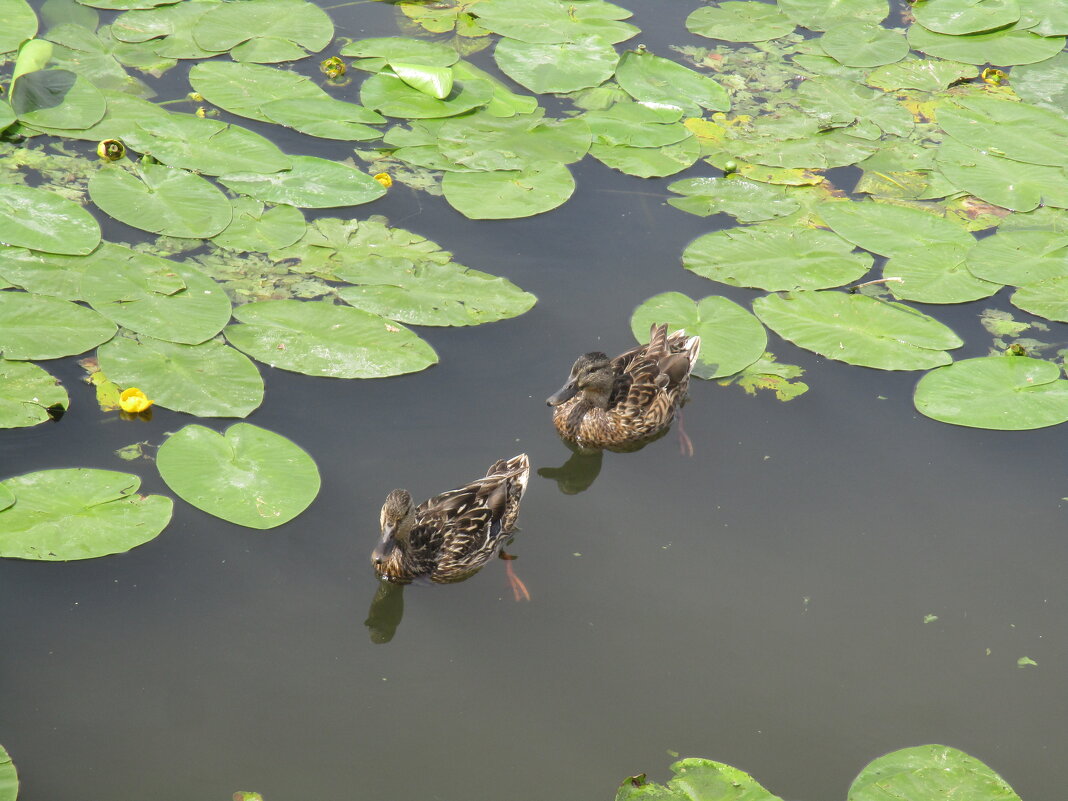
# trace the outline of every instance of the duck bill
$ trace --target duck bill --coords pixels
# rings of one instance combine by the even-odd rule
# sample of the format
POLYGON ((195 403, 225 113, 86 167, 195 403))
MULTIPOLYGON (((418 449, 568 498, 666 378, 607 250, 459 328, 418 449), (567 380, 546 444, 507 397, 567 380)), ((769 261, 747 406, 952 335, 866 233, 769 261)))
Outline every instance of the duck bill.
POLYGON ((387 526, 383 531, 379 540, 372 554, 372 560, 375 565, 382 564, 397 546, 397 542, 395 538, 396 526, 387 526))
POLYGON ((575 380, 570 380, 559 390, 548 398, 546 402, 548 406, 557 406, 562 404, 574 397, 578 391, 575 380))

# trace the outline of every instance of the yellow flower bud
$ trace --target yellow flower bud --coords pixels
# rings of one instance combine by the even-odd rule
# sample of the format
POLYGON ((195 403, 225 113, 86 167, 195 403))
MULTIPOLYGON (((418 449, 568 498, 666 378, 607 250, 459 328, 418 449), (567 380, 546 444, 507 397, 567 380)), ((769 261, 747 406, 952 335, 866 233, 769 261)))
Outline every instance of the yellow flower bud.
POLYGON ((122 411, 135 414, 146 411, 153 405, 153 401, 148 398, 143 391, 137 388, 132 387, 124 390, 119 397, 119 405, 122 411))
POLYGON ((388 189, 392 186, 393 181, 391 177, 388 173, 382 172, 373 176, 374 180, 380 183, 384 187, 388 189))

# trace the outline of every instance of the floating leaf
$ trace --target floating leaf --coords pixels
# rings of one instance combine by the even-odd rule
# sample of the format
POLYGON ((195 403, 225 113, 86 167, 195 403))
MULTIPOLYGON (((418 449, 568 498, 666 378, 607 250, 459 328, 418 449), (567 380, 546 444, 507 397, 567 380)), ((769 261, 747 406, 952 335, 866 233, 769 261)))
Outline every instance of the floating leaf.
POLYGON ((64 300, 22 292, 4 291, 0 293, 0 356, 6 359, 27 360, 53 359, 84 353, 112 337, 116 329, 115 325, 95 311, 64 300))
POLYGON ((597 0, 568 4, 552 0, 482 0, 473 10, 478 16, 480 25, 509 39, 541 44, 573 42, 594 37, 608 44, 614 44, 630 38, 640 31, 635 26, 619 21, 631 17, 631 12, 618 6, 597 0))
POLYGON ((1023 103, 1003 101, 982 97, 960 99, 961 106, 945 105, 938 108, 938 124, 959 143, 975 149, 988 151, 997 156, 1034 164, 1068 167, 1068 121, 1063 114, 1052 112, 1023 103))
POLYGON ((453 87, 453 71, 449 68, 423 65, 401 62, 395 62, 391 64, 394 74, 411 87, 431 97, 441 100, 449 96, 453 87))
MULTIPOLYGON (((68 394, 55 377, 36 365, 30 363, 0 359, 0 428, 9 428, 31 426, 53 419, 50 410, 64 411, 69 405, 68 394)), ((0 498, 0 507, 6 506, 0 498)))
POLYGON ((591 136, 589 127, 583 119, 546 120, 539 115, 517 115, 506 118, 495 117, 487 113, 477 113, 444 122, 437 133, 437 146, 445 157, 461 165, 477 170, 520 170, 541 162, 554 161, 568 163, 580 160, 590 148, 591 136))
POLYGON ((987 32, 1011 25, 1020 19, 1021 13, 1017 0, 922 0, 911 7, 917 23, 930 30, 943 34, 960 35, 987 32))
POLYGON ((1002 778, 982 762, 956 749, 940 745, 925 745, 892 752, 869 763, 856 778, 849 789, 848 801, 875 801, 889 797, 912 797, 916 799, 949 799, 954 795, 974 801, 1020 801, 1019 797, 1002 778))
POLYGON ((858 246, 881 255, 891 256, 914 251, 930 244, 943 243, 955 243, 964 247, 974 244, 974 238, 957 223, 946 217, 905 206, 868 202, 829 202, 821 205, 818 211, 823 220, 838 234, 858 246))
POLYGON ((493 87, 489 82, 480 80, 468 80, 455 83, 450 95, 443 99, 434 98, 410 86, 395 74, 377 73, 366 79, 359 90, 362 105, 376 110, 387 116, 406 118, 436 118, 456 115, 488 103, 493 95, 493 87))
POLYGON ((244 355, 216 340, 210 340, 198 345, 177 344, 144 336, 134 339, 120 336, 100 348, 98 358, 102 369, 111 380, 122 386, 137 386, 160 406, 202 417, 245 417, 258 407, 263 399, 264 385, 257 367, 244 355))
POLYGON ((1035 315, 1059 322, 1068 322, 1068 275, 1057 278, 1051 279, 1024 286, 1014 293, 1010 299, 1011 303, 1021 309, 1035 315))
POLYGON ((6 244, 51 253, 80 255, 90 253, 100 241, 100 227, 92 215, 79 205, 43 188, 32 188, 18 185, 0 184, 0 241, 6 244))
POLYGON ((948 139, 939 148, 938 165, 943 174, 957 187, 993 204, 1016 211, 1030 211, 1042 204, 1068 209, 1068 172, 1063 168, 1024 163, 1001 157, 985 150, 977 150, 948 139))
POLYGON ((964 426, 1002 430, 1021 430, 1045 427, 1068 421, 1068 381, 1061 378, 1060 368, 1052 362, 1020 356, 991 356, 963 360, 925 375, 917 385, 914 399, 916 408, 922 413, 939 421, 964 426))
POLYGON ((443 265, 428 263, 417 265, 409 262, 391 269, 369 269, 362 265, 341 273, 338 277, 361 285, 339 289, 338 294, 345 302, 357 308, 388 318, 415 325, 477 325, 520 315, 529 310, 537 300, 534 296, 521 290, 508 280, 450 263, 443 265))
POLYGON ((686 28, 691 32, 708 38, 734 42, 762 42, 781 37, 793 32, 795 25, 774 6, 754 0, 733 1, 714 6, 704 6, 691 13, 686 20, 686 28))
POLYGON ((617 790, 615 801, 783 801, 779 797, 770 793, 749 775, 729 765, 705 759, 687 758, 674 763, 671 768, 675 775, 665 786, 645 781, 644 775, 625 780, 617 790))
POLYGON ((908 31, 908 40, 911 47, 935 57, 980 65, 988 63, 1003 66, 1034 63, 1050 58, 1062 50, 1065 45, 1065 37, 1043 37, 1029 31, 1020 29, 1018 25, 987 33, 958 36, 936 33, 914 24, 908 31))
POLYGON ((78 468, 40 471, 8 479, 1 484, 15 496, 15 504, 0 512, 0 557, 50 561, 62 561, 93 558, 127 551, 156 537, 170 521, 173 503, 169 498, 159 495, 141 496, 136 494, 141 480, 135 475, 105 470, 78 468))
POLYGON ((688 334, 701 336, 701 347, 698 362, 693 371, 698 378, 711 379, 734 375, 755 362, 765 351, 767 340, 766 329, 751 313, 729 299, 719 296, 709 296, 695 302, 681 292, 667 292, 650 298, 637 307, 631 317, 631 329, 638 342, 647 342, 651 325, 669 323, 669 331, 684 329, 688 334))
POLYGON ((779 0, 779 6, 782 12, 799 25, 815 31, 823 31, 841 22, 854 21, 877 23, 883 21, 889 14, 890 10, 888 0, 779 0))
POLYGON ((835 77, 818 77, 804 82, 798 89, 798 97, 806 113, 816 118, 821 128, 849 126, 851 135, 873 140, 878 139, 883 132, 906 137, 914 127, 912 117, 908 110, 883 93, 869 88, 858 83, 835 77))
POLYGON ((979 72, 975 66, 958 62, 933 59, 911 59, 879 67, 869 73, 865 81, 869 85, 888 91, 895 91, 901 89, 918 89, 931 92, 936 92, 959 80, 977 77, 979 72))
POLYGON ((722 178, 694 178, 677 181, 667 186, 670 191, 683 195, 679 198, 669 198, 668 203, 677 208, 699 216, 708 216, 715 213, 728 213, 742 223, 756 222, 788 215, 800 208, 800 203, 789 194, 784 187, 747 180, 738 176, 726 176, 722 178))
POLYGON ((713 80, 678 63, 647 52, 629 51, 623 55, 616 73, 616 79, 621 87, 636 100, 647 103, 672 105, 701 116, 700 108, 716 111, 727 111, 730 107, 730 100, 725 90, 713 80))
POLYGON ((626 145, 609 145, 597 143, 591 146, 590 153, 593 157, 610 167, 630 175, 646 178, 672 175, 691 166, 700 157, 700 146, 696 138, 691 136, 676 143, 657 148, 649 147, 634 147, 626 145))
POLYGON ((84 129, 102 120, 106 110, 106 101, 101 92, 87 79, 68 70, 60 69, 47 69, 24 74, 15 81, 11 91, 10 106, 21 121, 31 126, 40 126, 58 129, 84 129))
POLYGON ((613 45, 594 36, 572 42, 548 43, 530 43, 514 39, 500 39, 493 54, 501 71, 526 88, 538 93, 571 92, 601 84, 612 76, 620 59, 613 45))
MULTIPOLYGON (((319 52, 332 40, 334 32, 333 23, 325 11, 304 0, 246 0, 240 3, 221 3, 198 18, 194 33, 197 44, 206 50, 216 52, 228 50, 242 44, 272 44, 285 43, 295 50, 293 57, 301 59, 307 52, 319 52)), ((263 57, 261 50, 261 56, 251 57, 247 53, 239 60, 250 61, 282 61, 290 58, 263 57)))
POLYGON ((1010 73, 1014 91, 1026 101, 1059 112, 1068 106, 1068 52, 1060 52, 1052 57, 1039 63, 1014 67, 1010 73))
POLYGON ((691 131, 680 122, 681 109, 658 107, 630 101, 620 101, 603 110, 589 110, 580 118, 587 123, 594 139, 598 144, 619 145, 647 148, 674 144, 690 137, 691 131))
POLYGON ((344 164, 313 156, 294 156, 291 169, 267 175, 252 173, 222 175, 218 181, 236 193, 248 195, 258 200, 291 205, 301 208, 327 208, 367 203, 385 194, 385 188, 366 173, 344 164))
POLYGON ((134 172, 118 165, 106 166, 93 175, 89 183, 89 193, 94 203, 111 216, 131 226, 155 233, 176 237, 203 238, 214 236, 230 223, 232 216, 231 205, 223 194, 203 177, 181 170, 152 163, 141 163, 134 172))
POLYGON ((980 240, 968 255, 967 266, 974 275, 989 281, 1016 286, 1023 286, 1068 276, 1068 235, 1050 231, 1006 230, 980 240))
POLYGON ((452 172, 446 173, 442 181, 442 189, 447 202, 470 219, 507 219, 531 216, 551 210, 563 204, 574 192, 576 182, 568 169, 564 164, 543 162, 518 171, 452 172))
POLYGON ((853 364, 887 370, 913 370, 928 369, 949 363, 952 359, 945 350, 959 347, 964 343, 952 330, 930 317, 902 304, 885 302, 863 295, 829 291, 803 291, 783 295, 769 295, 753 300, 754 311, 764 324, 799 346, 829 358, 853 364))
POLYGON ((24 41, 32 39, 38 30, 38 20, 33 8, 24 0, 0 0, 0 19, 4 19, 4 27, 0 35, 0 53, 5 53, 17 50, 24 41))
MULTIPOLYGON (((16 769, 8 753, 3 746, 0 746, 0 801, 15 801, 18 789, 18 778, 16 769)), ((0 484, 0 510, 13 503, 13 497, 8 489, 0 484), (10 498, 10 503, 4 504, 4 496, 10 498)))
POLYGON ((345 102, 328 97, 273 100, 262 105, 259 110, 272 121, 312 136, 331 139, 360 141, 378 138, 382 133, 369 125, 384 122, 385 118, 373 111, 357 104, 345 102))
POLYGON ((929 303, 962 303, 989 297, 1000 289, 1003 285, 974 277, 965 264, 970 248, 954 243, 937 243, 926 245, 914 251, 900 252, 886 262, 883 272, 884 278, 888 279, 886 284, 894 296, 900 299, 929 303))
POLYGON ((343 378, 376 378, 420 371, 437 362, 437 356, 431 347, 408 329, 394 325, 379 316, 354 308, 322 302, 303 302, 292 299, 249 303, 235 309, 234 316, 244 324, 228 326, 225 333, 231 344, 258 360, 272 366, 305 374, 343 378))
POLYGON ((223 435, 201 425, 189 425, 168 437, 158 450, 157 463, 161 476, 170 488, 185 501, 210 514, 236 524, 257 529, 269 529, 284 524, 304 511, 317 496, 320 486, 320 477, 314 461, 304 450, 283 436, 247 423, 235 423, 223 435))
MULTIPOLYGON (((231 63, 214 61, 195 65, 190 71, 189 79, 195 91, 202 95, 207 101, 238 115, 266 122, 272 121, 261 109, 266 104, 278 100, 313 99, 330 99, 328 95, 308 77, 292 71, 253 64, 231 63)), ((196 4, 182 3, 178 6, 196 4)))
MULTIPOLYGON (((305 218, 299 209, 288 205, 278 205, 264 211, 264 204, 252 198, 242 196, 233 199, 233 216, 230 225, 211 240, 218 246, 240 252, 268 252, 290 246, 302 237, 306 229, 305 218)), ((0 274, 3 274, 3 264, 0 260, 0 274)))
MULTIPOLYGON (((405 37, 376 37, 354 41, 344 46, 341 51, 341 55, 363 59, 368 59, 385 63, 399 62, 429 66, 448 67, 454 64, 459 58, 457 51, 445 43, 405 37)), ((367 67, 358 62, 354 65, 361 68, 367 67)))
POLYGON ((853 245, 834 233, 817 229, 770 226, 766 225, 717 231, 698 238, 687 247, 683 255, 684 267, 705 277, 735 286, 755 287, 771 291, 836 287, 856 280, 869 270, 874 260, 869 254, 853 252, 853 245))
POLYGON ((819 44, 826 53, 843 65, 857 67, 875 67, 893 63, 899 61, 909 53, 909 44, 901 34, 883 27, 879 24, 849 21, 838 24, 828 29, 819 40, 819 44))

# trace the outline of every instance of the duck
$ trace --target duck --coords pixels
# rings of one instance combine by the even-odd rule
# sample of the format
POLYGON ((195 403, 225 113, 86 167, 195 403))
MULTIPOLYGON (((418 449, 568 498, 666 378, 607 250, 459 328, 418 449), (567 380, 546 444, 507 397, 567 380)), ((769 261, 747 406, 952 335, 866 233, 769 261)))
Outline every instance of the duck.
MULTIPOLYGON (((458 488, 433 496, 416 506, 408 489, 395 489, 387 495, 380 514, 381 535, 370 560, 378 577, 393 583, 406 584, 423 577, 434 583, 451 583, 465 580, 485 566, 498 552, 515 529, 521 502, 529 480, 530 464, 526 453, 494 462, 484 476, 458 488)), ((529 600, 529 593, 508 564, 508 574, 517 600, 523 597, 529 600)), ((504 559, 512 558, 500 551, 504 559)))
POLYGON ((665 434, 687 396, 690 375, 697 361, 701 342, 699 336, 691 336, 681 329, 668 334, 668 326, 653 324, 648 342, 610 359, 604 352, 589 352, 578 357, 564 386, 546 400, 553 409, 553 423, 559 435, 568 445, 581 451, 605 450, 618 451, 635 450, 665 434))

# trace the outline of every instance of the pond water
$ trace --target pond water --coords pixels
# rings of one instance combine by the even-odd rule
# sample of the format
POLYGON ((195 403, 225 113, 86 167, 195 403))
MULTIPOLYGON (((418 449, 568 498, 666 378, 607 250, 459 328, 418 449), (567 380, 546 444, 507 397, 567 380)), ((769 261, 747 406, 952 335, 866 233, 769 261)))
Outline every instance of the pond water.
MULTIPOLYGON (((553 431, 544 398, 561 385, 575 356, 595 348, 614 354, 632 346, 629 315, 648 296, 674 289, 696 298, 717 291, 747 305, 756 292, 711 284, 678 265, 685 243, 729 220, 693 218, 666 205, 666 181, 626 177, 588 159, 576 168, 578 190, 564 207, 526 220, 470 221, 437 199, 398 185, 372 210, 454 252, 458 262, 508 278, 540 299, 530 313, 486 327, 418 329, 440 354, 440 364, 419 374, 371 381, 316 379, 263 367, 267 398, 248 420, 292 439, 314 456, 324 480, 319 498, 302 516, 273 532, 242 530, 180 502, 164 535, 123 555, 72 563, 0 561, 0 739, 20 769, 21 801, 228 798, 235 790, 257 790, 270 801, 289 799, 611 799, 620 780, 643 771, 663 781, 675 753, 727 761, 788 800, 844 799, 851 779, 870 759, 897 748, 938 741, 989 763, 1028 801, 1063 797, 1060 762, 1068 744, 1068 539, 1064 536, 1066 428, 1017 433, 964 429, 926 419, 910 403, 917 374, 874 371, 823 360, 771 335, 769 350, 804 369, 810 391, 791 402, 695 380, 683 420, 696 453, 682 456, 674 432, 634 454, 606 454, 589 489, 565 494, 554 479, 532 475, 511 553, 533 599, 517 604, 497 561, 464 584, 408 587, 369 612, 380 586, 369 565, 382 498, 396 486, 422 498, 475 478, 494 460, 526 451, 536 469, 560 467, 572 456, 553 431)), ((4 476, 70 465, 137 471, 145 491, 171 494, 149 462, 124 463, 111 452, 140 439, 155 443, 192 420, 158 407, 150 421, 122 421, 97 411, 72 359, 48 364, 75 396, 62 423, 5 431, 0 440, 4 476)), ((697 39, 679 31, 694 3, 632 2, 642 41, 654 49, 697 39)), ((373 2, 332 10, 339 36, 393 33, 394 9, 373 2)), ((935 310, 970 343, 956 358, 985 354, 989 342, 970 309, 935 310)), ((127 241, 137 234, 111 220, 104 239, 127 241)), ((700 164, 687 175, 719 174, 700 164)), ((342 144, 320 155, 344 157, 342 144)))

